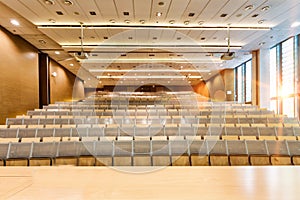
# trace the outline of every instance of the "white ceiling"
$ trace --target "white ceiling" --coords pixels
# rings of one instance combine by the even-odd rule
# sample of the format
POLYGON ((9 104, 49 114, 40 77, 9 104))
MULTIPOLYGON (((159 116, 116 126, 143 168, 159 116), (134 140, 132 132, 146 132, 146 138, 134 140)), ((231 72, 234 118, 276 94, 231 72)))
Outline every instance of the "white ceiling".
MULTIPOLYGON (((279 42, 293 32, 289 25, 300 17, 300 0, 161 0, 69 0, 74 4, 66 5, 64 0, 48 0, 55 3, 49 6, 45 0, 0 0, 0 25, 15 34, 19 35, 50 56, 78 76, 86 81, 87 88, 91 84, 90 80, 97 81, 94 77, 105 75, 104 69, 109 69, 111 76, 121 76, 141 66, 148 70, 151 65, 165 66, 171 70, 191 70, 180 73, 184 76, 192 75, 196 78, 189 78, 192 85, 201 81, 198 76, 202 75, 205 80, 222 68, 231 68, 251 58, 250 52, 259 48, 267 48, 279 42), (74 57, 76 51, 80 51, 80 22, 84 23, 84 51, 88 51, 89 59, 79 63, 74 57), (221 62, 220 55, 227 50, 227 27, 230 23, 231 50, 236 52, 236 57, 233 61, 221 62), (20 26, 15 26, 10 23, 10 19, 16 19, 20 22, 20 26), (252 9, 244 9, 252 4, 252 9), (260 42, 264 42, 264 46, 258 46, 260 42), (54 51, 59 51, 61 55, 56 55, 54 51), (157 16, 158 12, 162 12, 161 16, 157 16), (261 8, 270 7, 265 11, 261 8), (57 15, 59 11, 64 15, 57 15), (131 20, 127 24, 125 20, 131 20), (225 18, 220 16, 226 14, 225 18), (96 15, 91 15, 92 11, 96 15), (186 20, 190 24, 185 24, 186 20), (262 19, 263 23, 259 23, 262 19)), ((108 77, 100 80, 102 85, 109 85, 114 84, 122 79, 108 77)), ((151 80, 156 82, 160 78, 151 80)))

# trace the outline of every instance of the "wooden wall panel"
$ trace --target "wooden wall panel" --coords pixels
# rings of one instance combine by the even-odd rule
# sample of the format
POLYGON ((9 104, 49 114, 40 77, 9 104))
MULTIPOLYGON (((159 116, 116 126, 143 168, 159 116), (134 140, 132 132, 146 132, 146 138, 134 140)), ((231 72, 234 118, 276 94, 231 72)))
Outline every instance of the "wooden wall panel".
POLYGON ((53 60, 50 60, 50 103, 54 103, 57 101, 70 101, 76 99, 83 99, 84 97, 84 87, 83 82, 70 72, 68 71, 53 60), (56 71, 57 76, 55 77, 51 74, 56 71))
POLYGON ((0 48, 0 124, 4 124, 7 117, 14 117, 21 114, 26 114, 27 110, 33 109, 38 107, 38 51, 32 46, 18 36, 13 35, 1 27, 0 28, 0 39, 1 43, 0 48))

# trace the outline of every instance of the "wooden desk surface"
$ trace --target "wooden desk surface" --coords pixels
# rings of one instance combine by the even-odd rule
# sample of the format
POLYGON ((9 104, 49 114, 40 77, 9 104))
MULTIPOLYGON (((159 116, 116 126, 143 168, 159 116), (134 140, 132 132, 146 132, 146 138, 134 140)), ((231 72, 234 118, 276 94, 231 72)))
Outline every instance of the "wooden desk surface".
MULTIPOLYGON (((279 167, 271 166, 269 167, 169 167, 146 173, 132 173, 124 172, 111 168, 102 167, 98 168, 88 167, 4 167, 0 168, 0 199, 93 199, 225 199, 236 199, 240 200, 251 199, 268 199, 272 200, 279 199, 300 199, 300 167, 279 167)), ((127 171, 127 168, 120 169, 127 171)))

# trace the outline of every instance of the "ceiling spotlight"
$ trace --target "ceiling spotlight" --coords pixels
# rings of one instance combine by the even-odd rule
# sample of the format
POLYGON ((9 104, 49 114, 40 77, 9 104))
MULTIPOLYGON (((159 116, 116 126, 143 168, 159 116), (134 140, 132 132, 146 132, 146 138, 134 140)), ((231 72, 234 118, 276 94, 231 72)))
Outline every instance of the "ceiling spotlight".
POLYGON ((203 25, 204 23, 204 21, 199 21, 198 23, 199 25, 203 25))
POLYGON ((162 13, 161 12, 157 12, 156 15, 158 17, 162 16, 162 13))
POLYGON ((160 6, 164 6, 164 2, 159 2, 158 5, 160 6))
POLYGON ((74 5, 73 4, 73 2, 69 0, 64 0, 64 4, 68 6, 74 5))
POLYGON ((145 23, 145 20, 140 20, 140 23, 143 24, 145 23))
POLYGON ((300 26, 300 22, 294 22, 291 26, 291 28, 294 28, 300 26))
POLYGON ((45 0, 44 3, 48 5, 54 5, 54 1, 52 0, 45 0))
POLYGON ((266 21, 264 20, 260 20, 259 19, 258 24, 262 24, 266 21))
POLYGON ((58 76, 57 75, 57 72, 53 72, 51 75, 54 77, 58 76))
POLYGON ((72 67, 75 65, 72 63, 69 65, 72 67))
POLYGON ((184 21, 184 24, 187 25, 189 24, 189 21, 184 21))
POLYGON ((123 21, 128 24, 130 23, 130 20, 129 21, 128 19, 123 21))
POLYGON ((13 24, 15 26, 19 26, 20 24, 17 20, 13 19, 10 20, 11 24, 13 24))
POLYGON ((170 24, 174 24, 175 22, 175 20, 170 20, 169 22, 170 24))
POLYGON ((46 41, 42 39, 38 40, 38 42, 44 45, 45 43, 46 45, 46 41))
POLYGON ((263 46, 265 43, 266 42, 261 42, 260 41, 259 46, 263 46))
POLYGON ((59 55, 61 53, 58 51, 53 52, 57 55, 59 55))
POLYGON ((265 7, 261 8, 261 11, 268 11, 270 8, 270 6, 263 6, 265 7))
POLYGON ((56 20, 54 19, 49 19, 47 20, 51 23, 56 23, 56 20))
POLYGON ((115 23, 116 22, 115 19, 110 19, 109 22, 111 23, 115 23))
POLYGON ((244 8, 245 11, 251 10, 255 7, 253 5, 249 5, 244 8))

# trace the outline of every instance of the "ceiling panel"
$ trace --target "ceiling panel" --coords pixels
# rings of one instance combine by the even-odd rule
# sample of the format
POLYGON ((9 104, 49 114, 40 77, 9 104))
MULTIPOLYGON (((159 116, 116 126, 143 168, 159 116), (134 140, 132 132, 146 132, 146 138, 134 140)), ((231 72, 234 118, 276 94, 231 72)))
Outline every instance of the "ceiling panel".
POLYGON ((151 5, 152 5, 150 0, 134 0, 134 9, 135 19, 136 21, 143 20, 149 21, 151 12, 151 5))
POLYGON ((109 0, 96 0, 97 7, 99 8, 101 13, 102 13, 103 18, 107 23, 110 19, 114 19, 117 20, 119 18, 118 16, 114 2, 115 1, 109 0))
POLYGON ((164 3, 164 5, 163 6, 159 6, 158 3, 162 1, 160 0, 152 0, 153 3, 152 4, 151 17, 150 22, 154 23, 159 22, 163 22, 169 9, 169 8, 171 1, 172 0, 167 0, 163 1, 164 3), (156 15, 157 12, 161 12, 162 14, 163 15, 159 17, 157 16, 156 15))
POLYGON ((169 8, 168 12, 165 17, 166 20, 167 18, 167 21, 172 20, 178 21, 181 20, 181 16, 183 16, 183 14, 186 9, 189 2, 189 1, 176 0, 172 0, 172 2, 169 8))
POLYGON ((120 18, 125 18, 132 21, 134 19, 133 4, 133 0, 114 0, 116 7, 116 9, 120 18), (123 15, 123 12, 129 12, 129 15, 127 16, 123 15))
POLYGON ((190 0, 190 1, 183 15, 182 14, 182 19, 180 20, 184 21, 187 17, 190 18, 189 19, 192 23, 196 18, 197 20, 197 17, 207 5, 210 0, 200 0, 202 1, 196 0, 190 0), (192 17, 189 17, 188 16, 189 13, 194 13, 196 14, 192 17))
POLYGON ((197 18, 198 21, 200 21, 204 20, 206 24, 207 23, 211 23, 212 21, 212 19, 216 14, 228 1, 229 0, 210 0, 206 7, 205 8, 197 18))
POLYGON ((85 1, 79 0, 74 1, 74 3, 78 5, 79 5, 80 9, 86 14, 88 19, 87 23, 97 24, 102 17, 102 15, 96 4, 94 0, 85 1), (95 12, 96 14, 97 15, 92 15, 88 14, 91 12, 95 12))

